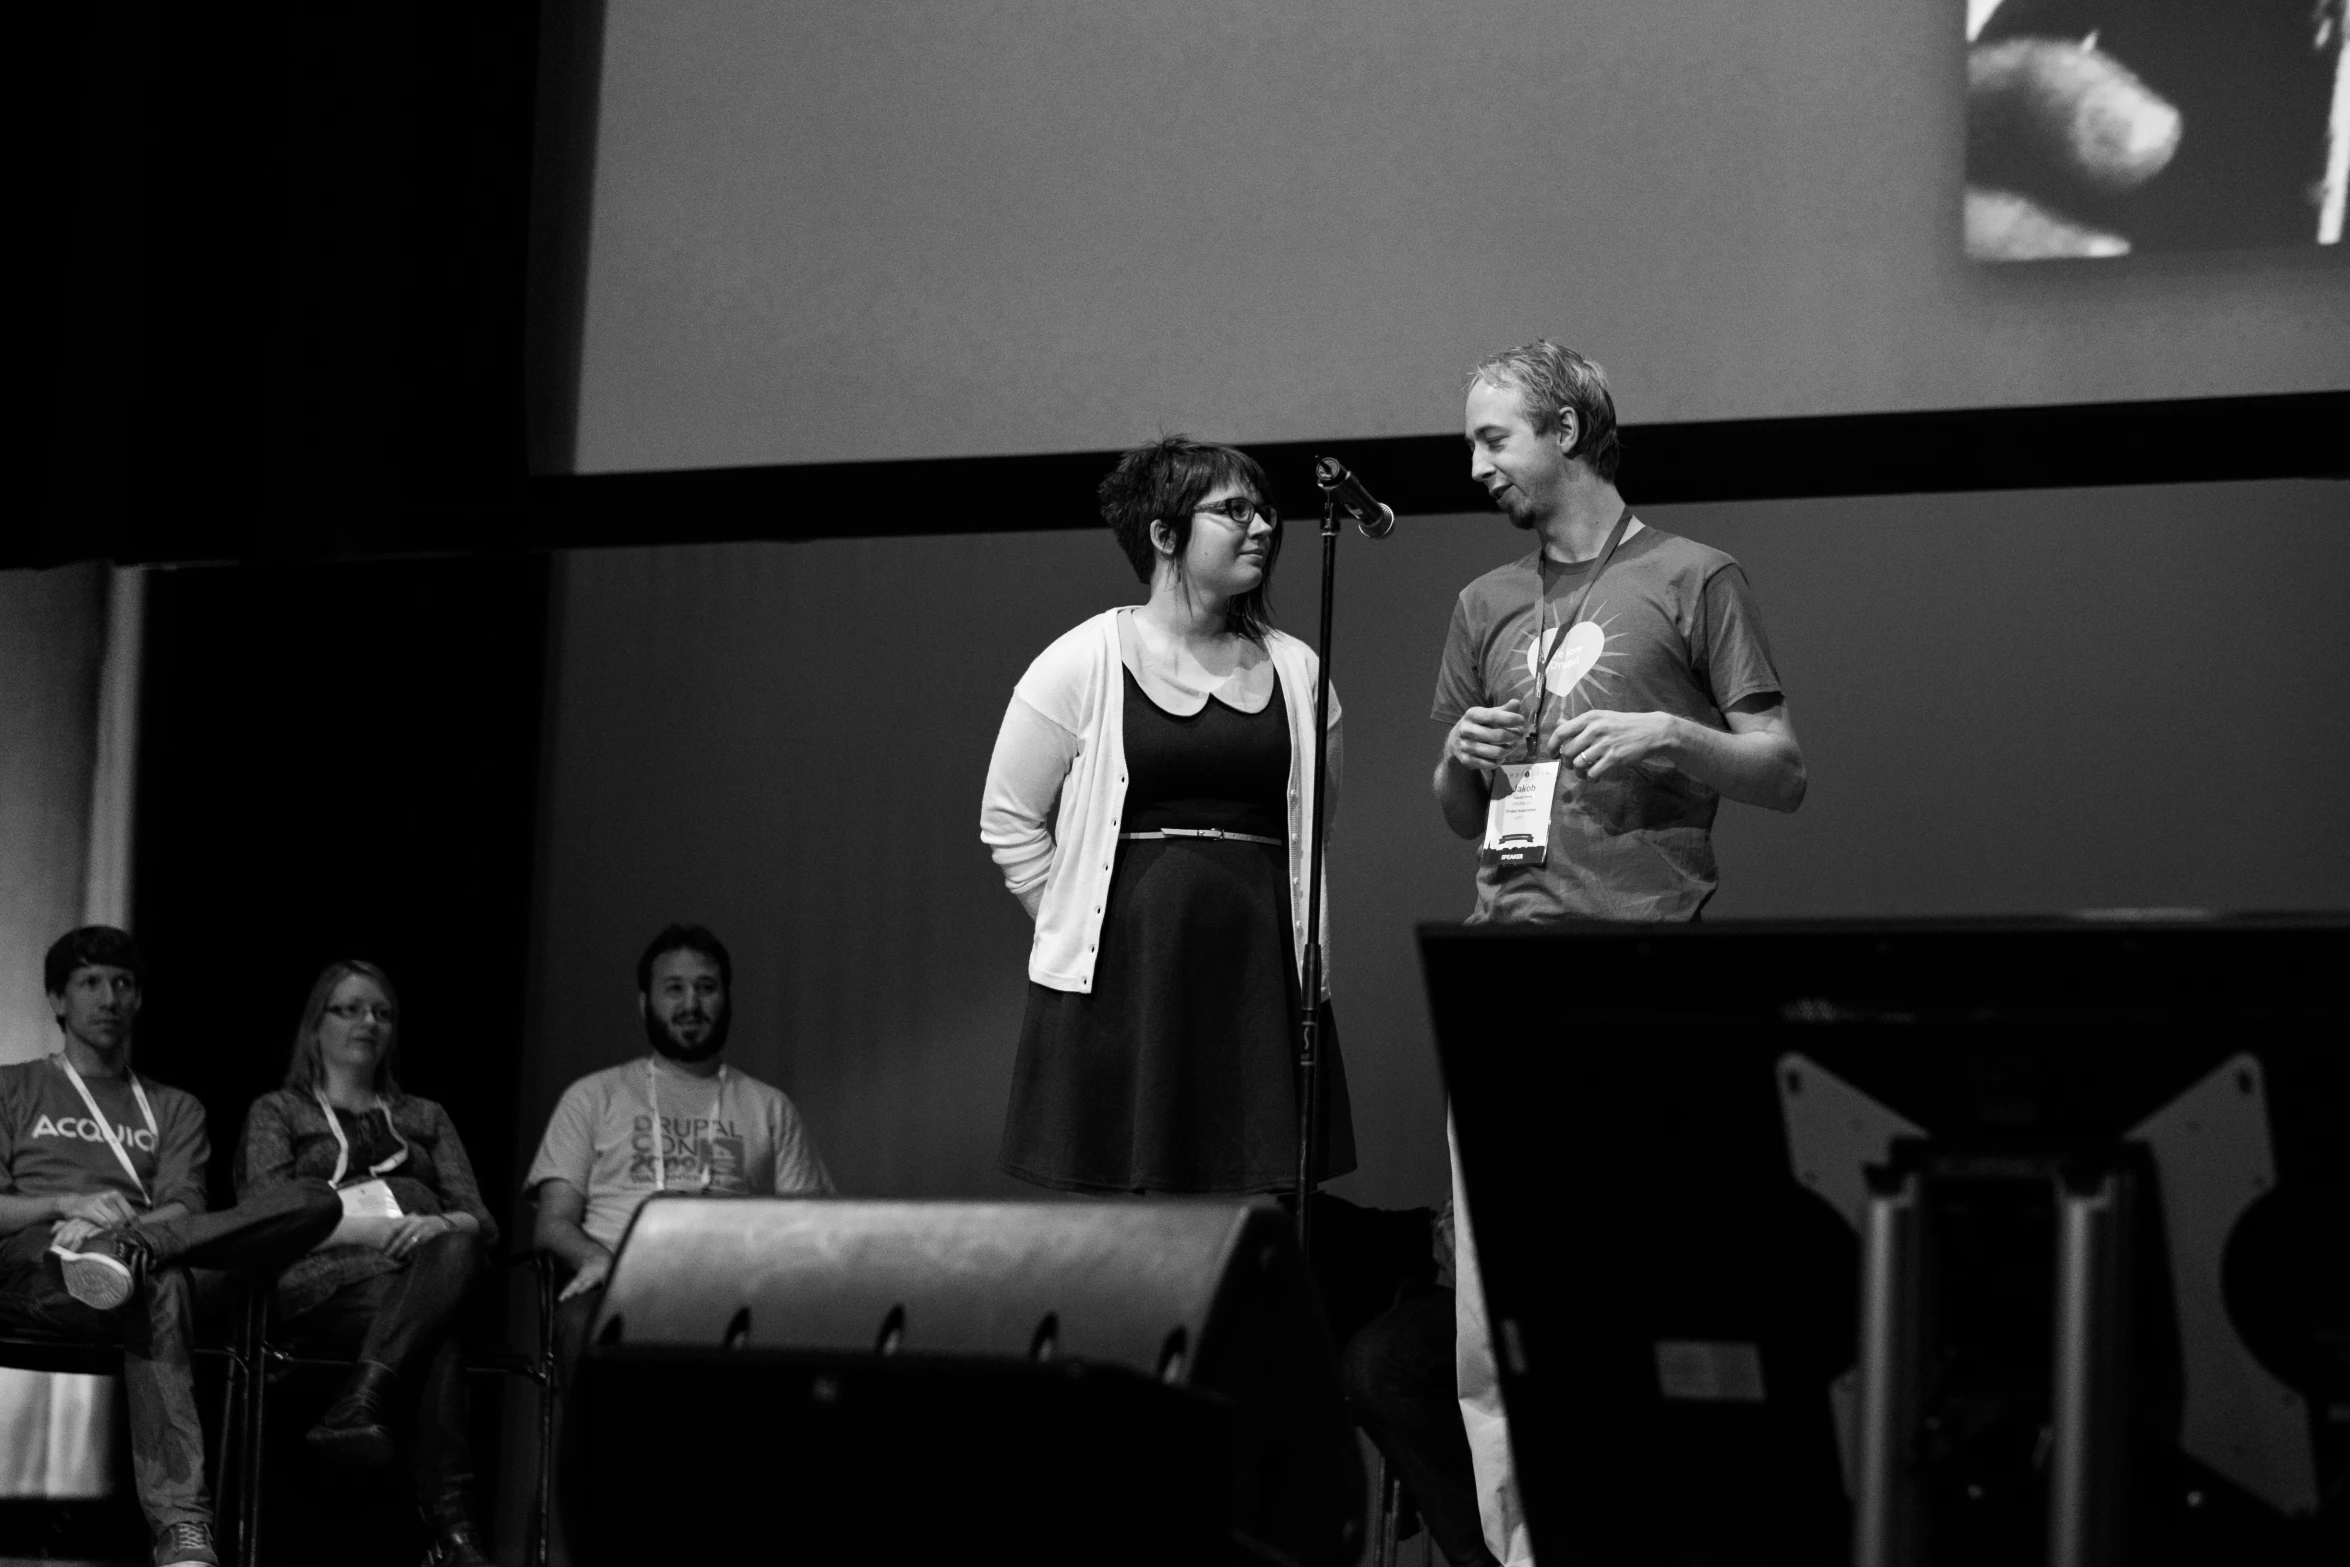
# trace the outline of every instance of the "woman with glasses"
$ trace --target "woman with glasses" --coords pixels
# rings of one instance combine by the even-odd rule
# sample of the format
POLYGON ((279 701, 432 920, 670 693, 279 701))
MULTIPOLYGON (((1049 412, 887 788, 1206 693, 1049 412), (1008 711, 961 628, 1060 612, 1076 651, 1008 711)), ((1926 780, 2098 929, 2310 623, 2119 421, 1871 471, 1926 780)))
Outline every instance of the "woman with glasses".
MULTIPOLYGON (((1241 451, 1171 436, 1125 454, 1098 490, 1102 515, 1148 591, 1147 602, 1091 616, 1040 653, 1016 686, 993 753, 982 808, 982 837, 1035 927, 1026 1007, 1001 1155, 1006 1171, 1036 1184, 1073 1191, 1238 1194, 1293 1191, 1298 1176, 1297 1038, 1315 749, 1316 656, 1304 643, 1271 627, 1268 591, 1282 536, 1261 468, 1241 451)), ((1354 1168, 1353 1137, 1342 1063, 1324 1014, 1323 1178, 1354 1168)), ((1325 728, 1334 793, 1340 766, 1336 692, 1325 728)))
POLYGON ((329 1179, 341 1195, 345 1215, 332 1235, 280 1275, 271 1304, 272 1337, 356 1358, 354 1375, 305 1440, 320 1457, 356 1468, 383 1468, 395 1459, 395 1426, 404 1427, 416 1498, 431 1537, 426 1566, 486 1564, 471 1523, 472 1468, 463 1377, 452 1330, 458 1310, 496 1235, 462 1142, 440 1104, 404 1093, 396 1080, 398 1008, 390 977, 372 963, 346 959, 329 965, 313 985, 296 1034, 284 1087, 254 1101, 235 1165, 240 1196, 306 1177, 329 1179))

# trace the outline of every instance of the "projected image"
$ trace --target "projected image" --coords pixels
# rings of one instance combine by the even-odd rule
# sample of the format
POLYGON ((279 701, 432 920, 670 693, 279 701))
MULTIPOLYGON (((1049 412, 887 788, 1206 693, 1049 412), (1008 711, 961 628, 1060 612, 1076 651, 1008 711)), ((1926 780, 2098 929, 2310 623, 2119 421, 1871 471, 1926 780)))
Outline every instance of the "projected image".
POLYGON ((2350 57, 2344 50, 2345 0, 1968 0, 1965 232, 1968 256, 1985 262, 2114 257, 2134 252, 2323 246, 2341 256, 2346 188, 2350 186, 2350 57))

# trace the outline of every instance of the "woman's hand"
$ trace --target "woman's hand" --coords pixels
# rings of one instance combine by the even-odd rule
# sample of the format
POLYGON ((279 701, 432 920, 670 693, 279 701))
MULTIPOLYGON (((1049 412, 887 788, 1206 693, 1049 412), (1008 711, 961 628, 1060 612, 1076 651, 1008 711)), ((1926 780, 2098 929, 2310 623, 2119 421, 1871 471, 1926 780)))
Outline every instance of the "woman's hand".
POLYGON ((452 1232, 456 1227, 446 1216, 405 1215, 399 1218, 385 1221, 388 1230, 380 1244, 381 1250, 396 1259, 405 1260, 421 1245, 443 1234, 452 1232))

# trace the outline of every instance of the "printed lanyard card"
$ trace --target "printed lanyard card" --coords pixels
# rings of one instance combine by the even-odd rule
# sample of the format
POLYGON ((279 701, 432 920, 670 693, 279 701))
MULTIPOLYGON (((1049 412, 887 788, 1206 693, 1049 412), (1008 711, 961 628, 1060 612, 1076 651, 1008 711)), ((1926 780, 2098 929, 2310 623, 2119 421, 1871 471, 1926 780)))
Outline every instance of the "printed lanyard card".
POLYGON ((402 1212, 396 1196, 385 1180, 371 1179, 340 1187, 338 1193, 345 1215, 351 1217, 399 1217, 402 1212))
POLYGON ((1560 763, 1556 759, 1503 764, 1496 790, 1489 802, 1486 830, 1481 851, 1482 863, 1494 866, 1541 866, 1546 863, 1548 837, 1560 763))

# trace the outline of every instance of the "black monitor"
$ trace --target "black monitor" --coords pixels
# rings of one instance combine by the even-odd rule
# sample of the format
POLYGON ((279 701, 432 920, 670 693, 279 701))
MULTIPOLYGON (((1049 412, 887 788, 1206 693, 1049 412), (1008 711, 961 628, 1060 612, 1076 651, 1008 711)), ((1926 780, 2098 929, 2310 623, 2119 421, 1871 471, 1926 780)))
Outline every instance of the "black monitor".
POLYGON ((2350 939, 2345 918, 2169 916, 1981 921, 1422 927, 1420 940, 1530 1531, 1544 1560, 1697 1563, 2285 1561, 2339 1550, 2350 1447, 2350 939), (2109 1451, 2085 1476, 2090 1538, 2051 1541, 2049 1519, 2064 1512, 2066 1353, 2086 1377, 2107 1352, 2109 1451), (2115 1234, 2103 1293, 2066 1274, 2067 1194, 2093 1193, 2098 1173, 2137 1196, 2115 1234), (1911 1177, 1924 1271, 1864 1290, 1865 1227, 1894 1213, 1911 1177), (1894 1358, 1902 1331, 1914 1336, 1912 1410, 1868 1404, 1864 1350, 1894 1358), (1909 1487, 1913 1541, 1866 1537, 1887 1483, 1909 1487), (2063 1300, 2094 1305, 2063 1350, 2063 1300))

